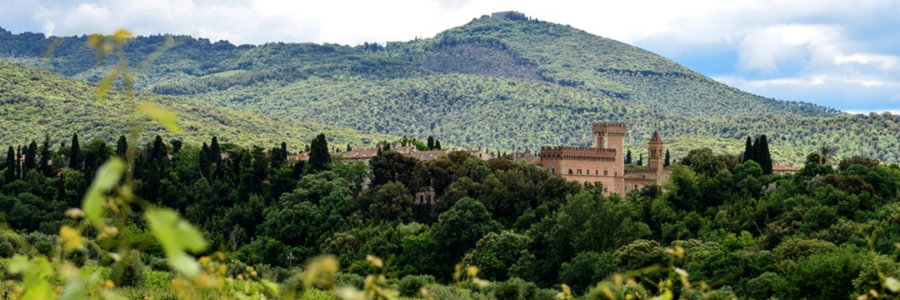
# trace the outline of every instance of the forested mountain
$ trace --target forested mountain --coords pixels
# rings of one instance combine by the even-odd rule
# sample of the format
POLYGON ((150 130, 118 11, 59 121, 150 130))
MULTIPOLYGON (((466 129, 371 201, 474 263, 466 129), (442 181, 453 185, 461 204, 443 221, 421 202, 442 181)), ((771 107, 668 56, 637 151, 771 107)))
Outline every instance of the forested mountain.
MULTIPOLYGON (((137 88, 221 107, 356 129, 362 132, 422 137, 433 135, 455 145, 496 149, 534 150, 551 145, 590 145, 590 123, 599 121, 624 122, 630 126, 627 142, 640 149, 655 129, 665 138, 691 143, 685 150, 707 145, 710 141, 739 143, 748 135, 766 134, 775 146, 785 147, 785 156, 775 156, 780 163, 799 165, 803 155, 827 143, 838 147, 838 156, 864 155, 887 161, 900 161, 900 144, 893 134, 897 129, 895 116, 854 116, 808 103, 767 99, 726 86, 651 52, 563 25, 529 19, 518 13, 502 19, 482 17, 427 39, 381 44, 364 44, 352 47, 332 44, 280 43, 235 46, 225 41, 216 42, 184 36, 173 36, 175 45, 139 73, 137 88)), ((40 34, 14 34, 0 29, 0 58, 92 81, 102 78, 112 61, 96 64, 93 51, 84 46, 87 37, 47 38, 40 34)), ((125 52, 135 67, 165 43, 167 36, 138 37, 126 45, 125 52)))
MULTIPOLYGON (((99 101, 95 97, 95 86, 88 83, 2 61, 0 61, 0 145, 24 144, 32 140, 42 140, 46 134, 56 144, 66 140, 74 133, 79 133, 84 140, 101 139, 111 142, 121 135, 128 135, 128 129, 124 96, 121 91, 112 91, 106 100, 99 101)), ((167 132, 153 122, 143 136, 146 142, 158 134, 168 138, 173 138, 193 143, 199 143, 217 135, 225 143, 235 143, 248 145, 271 146, 286 142, 294 152, 307 144, 317 133, 326 133, 334 143, 367 145, 377 141, 393 138, 389 135, 360 133, 354 130, 241 111, 182 101, 178 98, 139 93, 138 99, 162 104, 175 112, 184 131, 176 136, 167 132)))

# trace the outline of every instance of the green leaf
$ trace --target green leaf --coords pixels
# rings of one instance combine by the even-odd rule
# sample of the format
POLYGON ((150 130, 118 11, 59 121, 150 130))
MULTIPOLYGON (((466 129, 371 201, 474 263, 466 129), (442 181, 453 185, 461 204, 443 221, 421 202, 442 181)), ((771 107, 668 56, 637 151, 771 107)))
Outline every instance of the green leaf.
POLYGON ((163 248, 166 254, 169 266, 187 276, 192 278, 198 275, 201 269, 198 262, 184 251, 199 252, 205 250, 208 244, 198 230, 193 227, 186 221, 180 218, 176 212, 168 209, 156 209, 146 212, 144 216, 150 226, 151 230, 163 248))
POLYGON ((887 277, 884 283, 885 287, 892 291, 892 292, 896 292, 900 291, 900 281, 893 277, 887 277))
POLYGON ((151 102, 143 102, 138 109, 152 119, 158 122, 163 125, 166 129, 174 133, 178 133, 182 130, 180 128, 176 123, 177 117, 172 111, 165 107, 155 103, 151 102))
POLYGON ((126 168, 126 163, 121 159, 117 157, 112 157, 98 169, 96 176, 86 194, 82 204, 82 208, 88 220, 98 227, 104 227, 101 219, 103 212, 103 204, 106 193, 117 186, 126 168))

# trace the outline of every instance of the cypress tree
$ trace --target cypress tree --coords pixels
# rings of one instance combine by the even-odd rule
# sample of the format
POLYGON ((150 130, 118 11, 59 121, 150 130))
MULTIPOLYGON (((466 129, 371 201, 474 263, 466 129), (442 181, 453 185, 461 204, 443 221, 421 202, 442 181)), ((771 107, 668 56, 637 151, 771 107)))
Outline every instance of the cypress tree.
POLYGON ((209 147, 210 162, 217 165, 221 164, 221 150, 216 136, 213 136, 211 143, 209 147))
POLYGON ((630 150, 627 150, 626 152, 626 156, 624 162, 624 164, 631 164, 632 162, 632 154, 630 150))
POLYGON ((170 145, 172 145, 172 153, 173 155, 178 153, 182 148, 183 147, 183 143, 181 140, 173 139, 174 140, 170 140, 170 145))
POLYGON ((330 169, 329 165, 331 161, 331 158, 328 150, 328 146, 327 141, 324 134, 320 134, 312 140, 310 146, 309 161, 309 165, 312 172, 330 169))
POLYGON ((24 172, 27 173, 32 170, 37 170, 37 163, 36 159, 38 148, 37 150, 37 145, 35 141, 32 141, 25 150, 24 172))
POLYGON ((17 152, 15 156, 16 161, 15 166, 16 164, 16 171, 17 179, 23 179, 24 177, 22 158, 23 152, 23 147, 19 146, 17 149, 17 152))
POLYGON ((117 156, 124 159, 127 155, 128 146, 126 137, 123 135, 118 138, 116 149, 116 156, 117 156))
POLYGON ((350 143, 348 143, 347 146, 346 151, 348 152, 352 151, 352 149, 350 143))
POLYGON ((199 167, 200 177, 205 178, 209 176, 209 172, 211 168, 210 165, 209 155, 210 149, 204 141, 199 155, 198 169, 199 167))
POLYGON ((669 167, 670 165, 670 156, 669 149, 666 149, 664 160, 664 166, 662 167, 669 167))
POLYGON ((6 164, 5 177, 5 183, 9 184, 10 183, 16 180, 16 158, 15 160, 16 155, 15 150, 13 146, 9 146, 6 159, 6 164))
POLYGON ((741 162, 745 162, 749 160, 754 160, 753 153, 754 155, 753 147, 751 142, 751 138, 752 137, 748 136, 746 142, 744 154, 741 162))
POLYGON ((427 139, 427 146, 429 150, 433 150, 435 147, 434 139, 433 136, 429 135, 427 139))
POLYGON ((45 133, 45 138, 44 142, 41 147, 40 152, 39 171, 46 177, 54 177, 52 167, 50 164, 50 159, 52 155, 50 150, 49 139, 49 135, 45 133))
POLYGON ((442 148, 441 144, 439 140, 435 140, 435 149, 437 150, 441 150, 442 148))
POLYGON ((641 166, 642 166, 643 162, 643 160, 642 153, 639 154, 639 159, 636 164, 636 165, 641 166))
POLYGON ((762 135, 759 139, 759 141, 756 147, 758 150, 759 160, 761 161, 758 162, 762 168, 764 175, 772 174, 773 170, 773 164, 767 141, 766 135, 762 135))
POLYGON ((72 138, 72 144, 70 149, 69 160, 69 168, 75 170, 81 170, 80 165, 81 167, 81 163, 80 151, 81 153, 78 137, 76 132, 72 138))

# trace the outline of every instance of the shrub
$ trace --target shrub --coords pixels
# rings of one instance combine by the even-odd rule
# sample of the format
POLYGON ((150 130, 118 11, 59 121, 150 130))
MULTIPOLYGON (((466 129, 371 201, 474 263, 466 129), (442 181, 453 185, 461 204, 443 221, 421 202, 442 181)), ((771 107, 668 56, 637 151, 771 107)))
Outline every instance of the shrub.
POLYGON ((80 267, 84 266, 87 259, 88 254, 88 250, 83 248, 78 248, 71 252, 66 255, 66 259, 70 260, 75 266, 80 267))
POLYGON ((398 285, 401 295, 410 297, 414 296, 419 295, 419 290, 423 287, 430 283, 434 282, 434 277, 429 275, 409 275, 404 277, 400 280, 398 285))
POLYGON ((35 244, 35 246, 36 250, 42 255, 50 257, 53 251, 53 246, 50 242, 44 241, 40 241, 35 244))
POLYGON ((2 241, 4 242, 0 242, 0 257, 12 257, 15 252, 15 250, 12 244, 8 241, 2 241))
POLYGON ((358 274, 348 273, 338 273, 334 275, 335 285, 338 286, 350 286, 354 287, 358 289, 362 289, 364 285, 364 278, 358 274))
POLYGON ((117 262, 113 264, 110 276, 116 286, 125 287, 140 287, 143 282, 145 273, 145 268, 140 259, 140 252, 133 250, 131 252, 124 256, 117 262))

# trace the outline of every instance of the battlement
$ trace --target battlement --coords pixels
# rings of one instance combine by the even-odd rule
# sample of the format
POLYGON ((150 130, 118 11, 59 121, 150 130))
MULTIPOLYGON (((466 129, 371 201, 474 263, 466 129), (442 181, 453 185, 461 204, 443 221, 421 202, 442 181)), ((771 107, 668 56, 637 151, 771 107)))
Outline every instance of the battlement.
POLYGON ((592 125, 594 133, 619 133, 623 134, 627 132, 627 125, 624 123, 600 122, 602 123, 593 123, 592 125))
POLYGON ((576 160, 591 160, 614 161, 616 157, 617 151, 614 149, 604 149, 566 146, 558 146, 556 147, 542 147, 540 155, 543 158, 573 159, 576 160))

